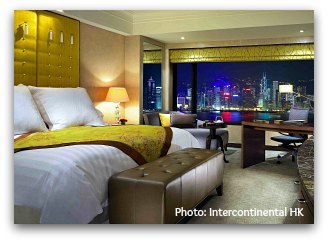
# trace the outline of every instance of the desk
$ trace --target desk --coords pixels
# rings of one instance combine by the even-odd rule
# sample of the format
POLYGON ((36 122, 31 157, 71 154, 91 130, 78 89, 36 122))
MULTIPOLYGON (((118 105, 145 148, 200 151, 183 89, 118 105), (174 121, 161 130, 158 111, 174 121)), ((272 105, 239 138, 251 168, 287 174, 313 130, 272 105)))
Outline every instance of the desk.
POLYGON ((298 125, 276 124, 267 124, 251 122, 242 122, 242 136, 241 165, 242 169, 259 163, 265 161, 265 131, 271 131, 282 132, 298 134, 313 134, 314 130, 313 126, 305 125, 298 125))

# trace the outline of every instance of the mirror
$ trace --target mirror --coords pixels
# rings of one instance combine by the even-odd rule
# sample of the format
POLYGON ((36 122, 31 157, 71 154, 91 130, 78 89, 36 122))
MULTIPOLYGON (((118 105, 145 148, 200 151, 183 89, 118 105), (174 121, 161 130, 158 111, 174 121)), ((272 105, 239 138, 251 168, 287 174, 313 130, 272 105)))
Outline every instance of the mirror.
POLYGON ((162 89, 162 47, 152 44, 148 42, 143 42, 143 112, 147 112, 162 111, 163 98, 162 89))

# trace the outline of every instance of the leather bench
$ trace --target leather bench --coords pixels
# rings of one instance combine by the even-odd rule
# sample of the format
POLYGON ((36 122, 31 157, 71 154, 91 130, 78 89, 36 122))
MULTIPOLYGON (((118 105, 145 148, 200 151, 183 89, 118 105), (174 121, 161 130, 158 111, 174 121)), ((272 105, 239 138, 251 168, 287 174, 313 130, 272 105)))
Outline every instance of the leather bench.
POLYGON ((175 208, 182 208, 186 210, 193 209, 201 202, 215 189, 217 189, 218 195, 222 195, 224 162, 222 152, 218 151, 196 148, 188 148, 170 154, 155 161, 141 166, 124 171, 113 176, 109 180, 109 223, 147 224, 178 223, 183 217, 175 214, 175 208))

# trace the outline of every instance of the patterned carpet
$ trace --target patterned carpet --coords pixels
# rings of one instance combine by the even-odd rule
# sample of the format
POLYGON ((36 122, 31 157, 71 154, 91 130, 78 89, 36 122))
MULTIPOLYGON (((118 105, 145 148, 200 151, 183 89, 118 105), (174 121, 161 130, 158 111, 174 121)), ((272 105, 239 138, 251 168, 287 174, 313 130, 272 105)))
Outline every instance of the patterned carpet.
MULTIPOLYGON (((225 163, 224 182, 224 187, 223 196, 219 197, 214 193, 197 208, 206 210, 209 215, 209 209, 242 210, 246 210, 255 209, 259 210, 288 209, 297 207, 298 190, 298 186, 293 183, 297 180, 297 170, 296 163, 288 159, 280 164, 276 164, 276 156, 283 152, 271 151, 266 151, 266 161, 245 169, 240 169, 240 149, 229 148, 226 156, 230 163, 225 163)), ((298 217, 288 216, 216 216, 192 217, 185 223, 196 224, 202 223, 205 224, 289 224, 298 223, 298 217)))

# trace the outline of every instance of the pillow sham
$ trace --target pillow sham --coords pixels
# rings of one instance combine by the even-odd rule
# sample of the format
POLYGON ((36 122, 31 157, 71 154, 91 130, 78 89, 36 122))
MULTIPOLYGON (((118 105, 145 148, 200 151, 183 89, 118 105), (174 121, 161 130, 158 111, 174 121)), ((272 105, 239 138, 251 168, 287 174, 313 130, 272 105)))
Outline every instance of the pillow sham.
POLYGON ((171 120, 170 116, 172 115, 168 114, 159 113, 159 117, 161 122, 161 126, 165 127, 169 127, 171 123, 170 118, 171 120))
POLYGON ((171 117, 171 125, 172 127, 183 128, 196 128, 197 122, 196 117, 197 119, 197 115, 195 114, 172 114, 171 117))
POLYGON ((14 134, 17 135, 26 133, 44 131, 48 131, 48 130, 44 122, 35 103, 31 94, 27 86, 21 84, 14 87, 14 134))
POLYGON ((84 88, 54 88, 36 87, 28 86, 31 92, 37 106, 44 120, 47 124, 50 130, 56 130, 68 127, 75 126, 102 126, 106 125, 104 121, 100 118, 92 102, 84 88))

